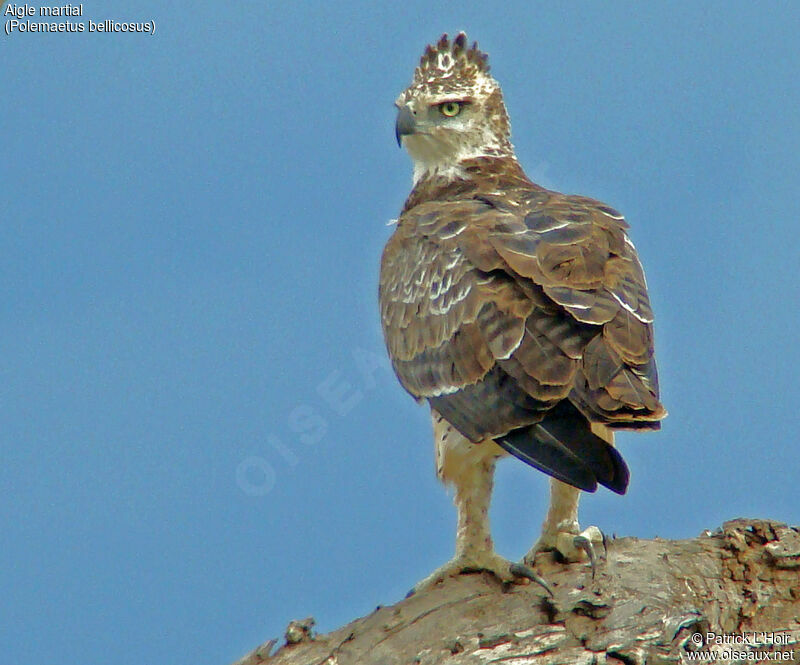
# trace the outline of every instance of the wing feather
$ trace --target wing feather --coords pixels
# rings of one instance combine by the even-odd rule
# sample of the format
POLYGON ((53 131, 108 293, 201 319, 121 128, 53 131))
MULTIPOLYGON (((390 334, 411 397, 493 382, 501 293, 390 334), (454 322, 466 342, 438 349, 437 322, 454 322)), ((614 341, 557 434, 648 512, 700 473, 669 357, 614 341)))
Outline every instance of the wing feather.
MULTIPOLYGON (((558 403, 570 404, 577 417, 614 427, 655 428, 666 413, 658 400, 658 383, 653 351, 652 314, 643 271, 621 214, 594 200, 535 189, 513 192, 506 197, 487 196, 421 203, 404 212, 382 258, 380 291, 382 323, 393 366, 403 386, 417 399, 424 399, 466 437, 474 441, 505 438, 507 448, 531 464, 535 456, 522 431, 530 432, 530 442, 556 436, 549 449, 556 451, 562 443, 572 453, 552 453, 565 463, 583 450, 594 478, 618 491, 623 491, 628 477, 609 461, 584 426, 571 442, 565 422, 577 422, 573 413, 540 430, 533 430, 558 403)), ((573 459, 571 472, 581 483, 591 485, 573 459)))

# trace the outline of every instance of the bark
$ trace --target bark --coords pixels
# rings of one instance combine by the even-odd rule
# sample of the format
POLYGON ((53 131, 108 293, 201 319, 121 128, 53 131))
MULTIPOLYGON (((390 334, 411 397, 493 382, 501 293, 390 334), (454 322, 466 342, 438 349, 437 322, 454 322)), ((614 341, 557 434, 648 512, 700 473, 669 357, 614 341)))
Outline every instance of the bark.
POLYGON ((236 665, 399 665, 466 664, 532 665, 609 663, 630 665, 690 662, 701 652, 716 658, 716 662, 800 662, 800 529, 769 521, 740 519, 725 523, 717 532, 704 534, 695 539, 677 541, 624 538, 608 541, 593 580, 588 564, 560 564, 551 552, 538 555, 535 567, 553 589, 552 597, 539 585, 504 585, 488 573, 467 574, 446 580, 441 585, 374 612, 328 634, 313 636, 313 618, 290 623, 285 644, 273 656, 274 639, 242 658, 236 665))

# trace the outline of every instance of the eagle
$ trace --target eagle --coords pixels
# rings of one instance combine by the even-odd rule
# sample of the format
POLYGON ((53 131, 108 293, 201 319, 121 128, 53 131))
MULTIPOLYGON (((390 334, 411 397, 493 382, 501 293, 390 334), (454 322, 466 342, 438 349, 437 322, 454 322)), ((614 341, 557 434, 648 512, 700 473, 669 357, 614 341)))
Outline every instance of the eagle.
POLYGON ((599 485, 623 495, 629 483, 629 469, 614 445, 615 429, 658 430, 666 412, 660 401, 654 349, 653 316, 642 266, 621 213, 594 199, 551 191, 531 182, 520 166, 510 140, 510 122, 499 83, 489 74, 488 57, 461 32, 451 41, 447 35, 425 49, 410 85, 397 99, 396 138, 413 159, 413 187, 382 254, 379 291, 381 323, 393 369, 404 389, 431 409, 437 476, 453 488, 458 515, 455 557, 414 587, 417 591, 465 571, 486 570, 507 581, 523 575, 535 579, 531 566, 538 551, 556 549, 569 560, 593 559, 593 547, 603 535, 595 526, 580 532, 577 511, 580 491, 594 492, 599 485), (551 501, 540 537, 519 565, 511 563, 494 552, 488 517, 496 461, 508 454, 551 476, 551 501))

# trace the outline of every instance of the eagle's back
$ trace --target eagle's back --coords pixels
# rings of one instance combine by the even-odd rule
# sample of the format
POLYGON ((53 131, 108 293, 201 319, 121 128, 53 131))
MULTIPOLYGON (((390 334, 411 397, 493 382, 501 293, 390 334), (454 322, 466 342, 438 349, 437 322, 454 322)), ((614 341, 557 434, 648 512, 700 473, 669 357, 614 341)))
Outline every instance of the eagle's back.
POLYGON ((490 438, 506 443, 537 422, 555 430, 568 421, 577 434, 586 431, 591 421, 615 428, 656 428, 666 413, 660 402, 653 343, 653 320, 643 272, 622 215, 596 200, 546 191, 514 173, 487 183, 473 178, 469 187, 452 186, 412 194, 382 257, 380 288, 381 317, 386 342, 395 372, 403 385, 416 399, 424 399, 465 436, 475 442, 490 438))

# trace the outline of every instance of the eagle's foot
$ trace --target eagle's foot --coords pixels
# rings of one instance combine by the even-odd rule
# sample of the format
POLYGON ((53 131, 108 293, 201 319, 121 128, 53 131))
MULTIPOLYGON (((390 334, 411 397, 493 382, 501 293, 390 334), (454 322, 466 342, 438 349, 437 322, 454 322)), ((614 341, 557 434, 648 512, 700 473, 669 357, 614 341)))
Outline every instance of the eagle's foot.
POLYGON ((536 554, 543 551, 556 550, 567 562, 576 562, 588 560, 592 570, 592 576, 595 577, 598 548, 605 550, 604 537, 600 529, 595 526, 591 526, 579 533, 571 531, 544 531, 539 539, 524 558, 523 562, 531 566, 534 562, 536 554))
POLYGON ((421 581, 409 592, 408 596, 430 589, 449 577, 455 577, 459 575, 485 571, 490 572, 503 582, 516 583, 525 583, 529 580, 538 583, 552 595, 552 591, 543 579, 538 575, 527 565, 520 563, 513 563, 493 552, 477 557, 457 556, 436 570, 421 581))

